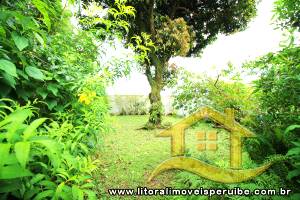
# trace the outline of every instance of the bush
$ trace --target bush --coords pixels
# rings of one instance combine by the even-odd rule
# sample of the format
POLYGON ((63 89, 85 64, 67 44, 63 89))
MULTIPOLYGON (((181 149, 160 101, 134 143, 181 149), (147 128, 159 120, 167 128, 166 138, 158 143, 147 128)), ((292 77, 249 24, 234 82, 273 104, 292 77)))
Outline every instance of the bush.
POLYGON ((70 23, 71 14, 67 8, 63 8, 60 1, 38 0, 14 1, 13 2, 3 1, 0 8, 0 98, 6 97, 0 100, 0 199, 96 199, 96 195, 93 191, 94 183, 91 173, 96 169, 98 160, 92 159, 92 154, 100 143, 101 134, 107 133, 110 129, 108 113, 108 105, 105 92, 106 81, 112 77, 106 74, 98 75, 99 68, 98 47, 95 41, 96 37, 92 31, 76 29, 70 23))
POLYGON ((251 123, 249 116, 253 115, 255 111, 256 105, 256 101, 255 96, 252 95, 252 88, 238 81, 234 81, 228 82, 220 80, 213 80, 212 78, 196 76, 188 72, 183 72, 183 75, 181 75, 180 82, 184 83, 177 87, 174 95, 175 97, 173 105, 175 109, 182 110, 186 113, 191 113, 196 111, 200 108, 204 106, 210 106, 222 112, 223 112, 225 108, 234 108, 236 112, 236 117, 238 121, 242 121, 245 123, 251 123))
POLYGON ((77 126, 65 120, 62 124, 54 121, 47 125, 44 123, 47 118, 39 118, 33 119, 37 109, 29 105, 21 106, 11 101, 11 106, 5 101, 1 101, 0 142, 1 161, 0 166, 0 183, 1 187, 0 192, 1 196, 7 199, 15 198, 22 199, 37 199, 56 198, 69 199, 70 196, 73 199, 80 199, 81 197, 89 197, 89 199, 96 199, 95 193, 91 190, 94 186, 91 176, 96 167, 97 160, 92 160, 89 155, 90 151, 87 146, 88 135, 84 127, 77 126), (45 128, 38 128, 44 124, 45 128))
POLYGON ((72 110, 63 113, 59 112, 55 113, 52 120, 45 118, 37 118, 38 109, 30 105, 22 106, 11 100, 0 100, 0 112, 1 116, 0 127, 0 150, 2 158, 0 165, 0 196, 4 197, 9 199, 15 197, 19 199, 44 199, 53 197, 57 199, 81 199, 83 198, 96 199, 96 194, 92 190, 95 184, 92 178, 92 173, 97 167, 98 160, 92 159, 91 155, 97 148, 101 134, 105 133, 109 131, 108 116, 108 105, 105 96, 104 84, 99 76, 92 76, 83 82, 78 92, 79 96, 77 103, 72 103, 72 110), (86 95, 84 99, 83 94, 92 94, 94 95, 86 95))
MULTIPOLYGON (((253 118, 252 128, 257 132, 259 137, 254 141, 250 141, 250 145, 247 145, 249 152, 254 160, 261 161, 263 157, 274 154, 286 154, 290 148, 294 146, 292 141, 296 141, 299 136, 299 129, 293 130, 293 134, 289 134, 288 131, 285 131, 288 126, 292 124, 299 124, 300 104, 299 105, 300 93, 299 87, 300 83, 299 75, 300 71, 300 61, 299 57, 300 53, 300 48, 292 45, 284 48, 280 51, 275 53, 270 53, 262 57, 255 61, 246 64, 245 67, 252 69, 256 73, 261 75, 254 83, 255 85, 255 91, 259 100, 259 109, 257 109, 257 116, 253 118), (260 150, 264 148, 264 152, 260 150)), ((296 157, 291 157, 292 159, 286 164, 282 164, 276 173, 280 175, 282 178, 286 178, 288 171, 293 170, 295 165, 296 157)), ((287 183, 292 187, 296 187, 297 183, 291 179, 287 179, 287 183)))

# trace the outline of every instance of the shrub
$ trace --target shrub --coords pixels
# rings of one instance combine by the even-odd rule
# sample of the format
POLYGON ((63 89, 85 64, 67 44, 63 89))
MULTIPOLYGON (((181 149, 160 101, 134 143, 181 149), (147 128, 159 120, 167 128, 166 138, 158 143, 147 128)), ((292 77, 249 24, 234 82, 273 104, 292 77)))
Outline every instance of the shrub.
MULTIPOLYGON (((81 118, 82 122, 89 120, 90 124, 79 124, 78 121, 72 121, 72 116, 70 113, 65 117, 57 117, 58 121, 53 121, 48 124, 44 124, 46 118, 36 118, 34 121, 34 115, 38 110, 30 105, 20 106, 12 101, 12 105, 8 105, 7 101, 1 101, 0 142, 0 149, 1 155, 0 172, 0 195, 9 198, 15 197, 21 199, 43 199, 51 197, 66 199, 72 198, 73 199, 80 199, 86 197, 90 199, 96 199, 96 194, 91 190, 94 186, 92 178, 92 173, 96 168, 97 160, 93 160, 90 156, 95 148, 96 142, 100 132, 105 128, 101 123, 95 127, 95 121, 100 118, 94 119, 87 115, 83 115, 81 118), (43 127, 38 127, 44 123, 43 127)), ((92 107, 88 109, 95 111, 92 107)))
POLYGON ((222 112, 223 112, 225 108, 235 108, 237 120, 241 121, 241 120, 245 123, 250 123, 249 117, 254 113, 256 105, 256 101, 255 96, 252 95, 252 88, 238 81, 234 81, 228 82, 220 80, 216 80, 203 76, 202 77, 193 75, 188 72, 183 72, 180 79, 181 84, 177 87, 174 95, 175 97, 173 105, 175 109, 182 110, 186 113, 191 113, 197 111, 200 107, 205 106, 210 106, 222 112))
MULTIPOLYGON (((259 74, 259 78, 254 82, 255 90, 259 103, 257 111, 257 115, 253 118, 252 128, 260 135, 256 140, 249 141, 248 148, 250 154, 254 160, 261 161, 263 157, 274 154, 286 154, 293 145, 292 141, 296 141, 299 136, 299 129, 295 129, 291 135, 285 129, 291 124, 299 124, 300 107, 299 102, 300 92, 299 88, 300 82, 299 75, 300 71, 299 62, 300 48, 296 46, 292 45, 284 48, 280 51, 275 53, 270 53, 254 61, 248 63, 244 66, 251 69, 256 73, 259 74), (264 148, 264 152, 260 150, 264 148)), ((296 169, 293 166, 296 160, 295 157, 291 157, 289 162, 281 165, 281 167, 275 172, 283 178, 286 178, 288 172, 288 171, 296 169)), ((286 179, 289 186, 297 188, 296 180, 286 179)))

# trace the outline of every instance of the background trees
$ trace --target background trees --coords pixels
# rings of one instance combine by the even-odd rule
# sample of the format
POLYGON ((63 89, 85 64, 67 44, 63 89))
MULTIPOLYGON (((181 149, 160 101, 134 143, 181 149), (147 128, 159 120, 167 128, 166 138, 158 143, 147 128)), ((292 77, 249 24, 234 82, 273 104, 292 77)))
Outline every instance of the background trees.
MULTIPOLYGON (((228 34, 245 29, 247 24, 256 13, 256 4, 255 0, 228 1, 203 1, 195 0, 189 1, 177 0, 173 1, 137 0, 131 0, 126 3, 136 9, 135 19, 130 20, 130 27, 127 35, 129 42, 131 37, 137 37, 141 40, 139 42, 131 41, 136 46, 135 51, 146 53, 148 59, 144 59, 141 64, 143 65, 145 74, 151 87, 151 91, 149 97, 151 103, 149 123, 149 127, 161 125, 162 107, 160 93, 163 88, 174 74, 174 70, 168 65, 168 60, 173 56, 183 56, 196 54, 200 53, 202 49, 216 39, 219 33, 228 34), (147 48, 138 48, 142 45, 147 48), (149 40, 154 42, 150 44, 149 40)), ((115 1, 104 0, 98 2, 105 2, 109 7, 117 8, 115 1)))

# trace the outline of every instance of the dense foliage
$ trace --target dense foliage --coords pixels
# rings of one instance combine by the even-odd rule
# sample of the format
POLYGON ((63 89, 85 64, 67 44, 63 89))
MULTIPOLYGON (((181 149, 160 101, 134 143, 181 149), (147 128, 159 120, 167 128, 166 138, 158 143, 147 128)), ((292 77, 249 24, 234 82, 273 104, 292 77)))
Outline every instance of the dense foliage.
MULTIPOLYGON (((299 157, 300 153, 299 148, 299 100, 300 96, 299 85, 299 63, 300 47, 295 42, 297 39, 292 30, 287 43, 279 52, 272 52, 254 61, 245 64, 244 67, 252 69, 255 73, 259 74, 259 78, 255 82, 255 89, 259 102, 259 108, 257 111, 257 116, 253 119, 255 123, 252 126, 260 136, 257 141, 252 141, 248 147, 248 149, 254 160, 261 161, 264 156, 278 153, 290 155, 290 160, 286 163, 281 165, 275 172, 287 180, 287 185, 294 188, 296 194, 292 195, 294 199, 299 198, 299 180, 300 174, 299 157), (264 149, 263 153, 260 149, 264 149)), ((299 1, 277 0, 275 3, 275 14, 279 27, 285 29, 290 29, 299 28, 299 1)))
POLYGON ((278 0, 276 1, 275 2, 275 16, 276 14, 278 24, 283 28, 288 28, 292 27, 299 28, 300 26, 300 3, 299 1, 291 0, 278 0))
MULTIPOLYGON (((99 45, 102 40, 95 41, 101 36, 92 31, 83 30, 84 25, 76 27, 71 23, 70 19, 76 16, 69 11, 69 4, 62 5, 62 1, 34 0, 11 2, 1 0, 0 13, 0 98, 0 152, 1 156, 0 167, 0 197, 6 199, 97 199, 94 187, 96 182, 92 177, 92 172, 96 169, 98 160, 92 157, 94 151, 101 142, 101 135, 109 131, 108 116, 108 106, 105 94, 105 87, 108 80, 112 79, 114 75, 100 74, 99 45)), ((118 29, 127 27, 117 22, 112 29, 102 29, 101 34, 112 34, 113 30, 117 34, 118 29)), ((106 20, 114 25, 115 21, 106 20)))
MULTIPOLYGON (((150 99, 151 107, 148 127, 161 127, 162 106, 160 92, 168 83, 176 88, 174 107, 189 114, 202 106, 211 106, 221 111, 227 108, 235 108, 237 120, 255 131, 260 136, 249 141, 243 157, 246 162, 245 166, 250 168, 263 161, 266 157, 276 154, 286 155, 288 160, 275 166, 268 172, 252 181, 234 185, 215 184, 183 173, 178 178, 180 187, 212 187, 231 188, 237 186, 253 189, 271 187, 278 188, 283 186, 299 193, 300 173, 300 108, 300 75, 300 47, 294 42, 298 39, 291 35, 289 44, 276 53, 272 52, 254 61, 248 63, 243 66, 259 75, 253 86, 246 85, 238 78, 229 77, 225 72, 215 79, 191 74, 180 70, 174 65, 169 65, 168 60, 173 56, 195 55, 214 40, 219 33, 228 34, 243 30, 256 12, 256 0, 224 1, 189 1, 119 0, 115 1, 103 0, 101 5, 88 1, 32 0, 16 1, 0 0, 0 178, 0 199, 97 199, 96 189, 103 189, 93 177, 93 173, 99 169, 99 162, 94 153, 103 141, 101 136, 111 130, 105 89, 108 83, 129 73, 130 64, 113 61, 103 64, 103 42, 111 45, 116 38, 136 52, 138 56, 132 54, 140 63, 151 87, 150 99)), ((275 14, 278 26, 285 29, 299 30, 299 1, 285 0, 277 0, 275 4, 275 14)), ((120 114, 146 114, 146 102, 135 100, 134 104, 125 106, 120 114)), ((222 160, 214 165, 221 167, 227 167, 222 160)), ((299 194, 294 194, 293 198, 299 199, 299 194)))
MULTIPOLYGON (((298 126, 292 126, 288 129, 289 125, 295 125, 299 124, 299 100, 300 96, 299 85, 299 56, 300 54, 299 47, 291 46, 292 47, 287 47, 276 53, 270 53, 256 61, 245 65, 246 66, 254 69, 256 73, 260 74, 259 78, 255 83, 256 93, 258 97, 259 107, 257 111, 257 115, 253 120, 253 127, 257 133, 260 133, 259 142, 250 143, 251 145, 249 149, 253 159, 261 161, 262 157, 277 153, 286 154, 290 148, 294 145, 293 143, 299 136, 298 126), (266 150, 263 153, 257 154, 262 147, 266 150)), ((293 158, 287 166, 281 166, 281 169, 276 172, 287 178, 287 171, 293 163, 297 163, 297 160, 294 153, 293 158)), ((289 181, 290 179, 299 176, 299 168, 296 174, 294 170, 288 177, 289 181)), ((297 164, 294 167, 299 167, 297 164)))

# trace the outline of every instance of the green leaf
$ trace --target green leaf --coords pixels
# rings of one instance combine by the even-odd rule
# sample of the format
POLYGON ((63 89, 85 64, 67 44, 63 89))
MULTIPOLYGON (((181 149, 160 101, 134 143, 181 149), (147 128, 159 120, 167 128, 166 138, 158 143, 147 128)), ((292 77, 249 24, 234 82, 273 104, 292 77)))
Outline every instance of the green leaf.
POLYGON ((88 195, 88 199, 91 200, 97 200, 97 198, 95 192, 91 190, 84 190, 84 192, 88 195))
POLYGON ((40 118, 35 120, 24 130, 23 135, 24 140, 27 140, 33 136, 36 131, 36 130, 40 125, 44 123, 47 118, 40 118))
POLYGON ((49 197, 52 198, 54 194, 54 190, 47 190, 42 192, 41 192, 33 199, 35 200, 39 200, 48 199, 45 197, 49 197))
POLYGON ((57 96, 58 92, 58 89, 57 84, 52 84, 52 83, 48 85, 47 88, 48 90, 52 92, 53 95, 57 96))
POLYGON ((290 180, 295 177, 299 176, 300 174, 300 169, 296 169, 291 171, 288 173, 287 179, 290 180))
POLYGON ((33 184, 31 185, 35 184, 39 182, 43 179, 44 179, 45 175, 43 174, 37 174, 30 180, 30 184, 33 184))
POLYGON ((19 87, 16 88, 16 94, 17 92, 18 96, 22 98, 23 100, 28 101, 28 98, 32 95, 31 91, 28 91, 27 89, 19 87))
POLYGON ((54 141, 49 139, 42 139, 44 138, 38 139, 41 137, 37 137, 30 140, 33 142, 38 143, 46 147, 47 151, 45 152, 48 157, 49 157, 52 164, 54 168, 58 168, 58 167, 60 164, 61 160, 59 156, 60 153, 58 144, 54 141))
POLYGON ((14 32, 13 31, 12 36, 13 40, 18 49, 21 51, 29 45, 28 39, 24 37, 19 35, 18 33, 14 32))
POLYGON ((18 161, 15 154, 9 154, 7 158, 4 160, 3 158, 4 162, 4 165, 14 165, 18 163, 18 161))
POLYGON ((55 183, 47 180, 43 180, 45 181, 41 181, 40 180, 39 185, 43 186, 47 189, 55 189, 57 186, 55 183))
POLYGON ((81 188, 86 189, 95 187, 96 186, 92 183, 86 183, 82 185, 81 188))
POLYGON ((55 193, 55 198, 59 199, 59 197, 61 197, 62 192, 63 194, 63 189, 65 185, 65 182, 61 182, 57 187, 55 193))
POLYGON ((291 196, 291 200, 299 200, 300 198, 300 193, 296 193, 291 196))
POLYGON ((299 154, 300 156, 300 148, 293 148, 291 149, 290 149, 286 155, 288 156, 292 155, 296 155, 299 154))
POLYGON ((44 88, 40 87, 35 91, 44 99, 47 97, 48 93, 48 91, 44 88))
POLYGON ((79 187, 75 185, 73 185, 72 188, 72 197, 73 199, 82 200, 84 199, 84 195, 83 190, 79 189, 79 187))
POLYGON ((27 200, 32 199, 34 199, 32 198, 41 192, 40 189, 41 188, 35 187, 28 190, 25 190, 25 192, 23 196, 23 199, 27 200))
POLYGON ((9 75, 14 77, 18 77, 16 71, 16 66, 14 65, 15 64, 9 61, 4 59, 0 59, 0 70, 2 70, 8 74, 9 75))
POLYGON ((14 77, 6 73, 2 74, 2 75, 4 79, 4 83, 5 81, 6 85, 10 86, 12 88, 17 89, 15 88, 16 84, 16 81, 14 77))
POLYGON ((0 193, 6 193, 18 190, 22 188, 22 184, 21 184, 20 180, 16 179, 17 180, 12 180, 0 181, 0 193))
POLYGON ((52 99, 53 100, 48 100, 47 103, 48 108, 51 110, 56 106, 57 106, 57 102, 58 103, 56 100, 52 99))
MULTIPOLYGON (((23 70, 17 69, 17 74, 23 78, 27 80, 29 80, 28 76, 23 70)), ((26 66, 26 63, 22 63, 25 64, 26 66)))
POLYGON ((45 47, 45 42, 43 38, 37 33, 35 31, 34 35, 35 37, 42 46, 45 47))
POLYGON ((28 142, 17 142, 14 147, 17 159, 23 168, 27 167, 26 166, 26 164, 28 160, 30 151, 30 143, 28 142))
POLYGON ((21 123, 25 121, 28 117, 32 116, 32 111, 29 109, 25 109, 19 108, 21 109, 18 109, 13 112, 7 116, 4 120, 0 121, 0 128, 5 125, 12 122, 17 123, 21 123))
POLYGON ((31 77, 38 80, 44 80, 45 78, 45 77, 41 70, 35 67, 29 66, 28 66, 25 68, 25 72, 31 77))
POLYGON ((1 84, 0 87, 0 98, 2 98, 7 97, 7 96, 11 91, 13 87, 7 87, 7 85, 5 84, 1 84))
POLYGON ((22 177, 31 176, 32 176, 32 173, 28 170, 23 168, 18 164, 16 165, 11 165, 3 167, 1 171, 0 172, 0 179, 13 179, 22 177))
POLYGON ((8 158, 10 150, 11 144, 7 143, 8 144, 4 143, 0 143, 0 153, 1 157, 0 162, 0 172, 1 170, 1 169, 5 163, 5 162, 8 158))
POLYGON ((6 33, 5 29, 1 26, 0 27, 0 36, 4 38, 6 37, 6 33))
POLYGON ((287 129, 286 127, 285 134, 295 129, 300 128, 300 125, 293 125, 289 126, 287 129))

